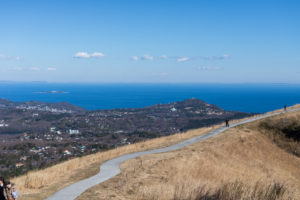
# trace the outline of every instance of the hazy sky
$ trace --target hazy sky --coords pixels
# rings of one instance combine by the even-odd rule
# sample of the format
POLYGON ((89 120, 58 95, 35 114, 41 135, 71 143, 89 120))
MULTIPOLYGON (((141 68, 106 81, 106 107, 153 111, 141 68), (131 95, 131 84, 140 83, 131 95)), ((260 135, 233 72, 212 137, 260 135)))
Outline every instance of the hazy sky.
POLYGON ((229 83, 245 82, 300 83, 300 1, 296 0, 268 0, 194 0, 96 0, 18 0, 0 0, 0 80, 30 81, 73 82, 223 82, 229 83))

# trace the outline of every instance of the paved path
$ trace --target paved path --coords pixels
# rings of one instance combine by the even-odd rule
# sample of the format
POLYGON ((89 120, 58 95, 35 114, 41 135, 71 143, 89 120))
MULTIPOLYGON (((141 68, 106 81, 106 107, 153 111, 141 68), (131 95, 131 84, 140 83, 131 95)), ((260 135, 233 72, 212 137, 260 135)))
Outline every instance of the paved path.
MULTIPOLYGON (((119 174, 120 172, 120 164, 128 160, 141 156, 149 154, 160 153, 176 150, 197 142, 205 140, 211 137, 221 133, 228 129, 228 128, 258 120, 283 113, 284 112, 277 112, 275 113, 267 114, 256 117, 232 124, 228 127, 222 127, 208 133, 204 135, 189 139, 174 145, 168 147, 140 152, 133 153, 121 156, 107 161, 100 166, 100 172, 97 174, 91 177, 78 182, 64 188, 45 200, 73 200, 79 196, 85 191, 90 188, 103 182, 119 174)), ((300 108, 295 108, 286 112, 290 112, 300 110, 300 108)))

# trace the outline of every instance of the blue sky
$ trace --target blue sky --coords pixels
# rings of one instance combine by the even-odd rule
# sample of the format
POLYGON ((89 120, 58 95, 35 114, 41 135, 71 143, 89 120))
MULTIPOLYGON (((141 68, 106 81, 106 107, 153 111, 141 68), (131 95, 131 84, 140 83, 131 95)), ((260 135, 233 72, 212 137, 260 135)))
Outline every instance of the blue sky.
POLYGON ((0 0, 0 80, 26 81, 73 82, 152 82, 156 83, 165 82, 180 82, 262 83, 300 83, 300 1, 284 0, 280 1, 252 0, 199 0, 195 1, 159 0, 94 0, 35 0, 0 0))

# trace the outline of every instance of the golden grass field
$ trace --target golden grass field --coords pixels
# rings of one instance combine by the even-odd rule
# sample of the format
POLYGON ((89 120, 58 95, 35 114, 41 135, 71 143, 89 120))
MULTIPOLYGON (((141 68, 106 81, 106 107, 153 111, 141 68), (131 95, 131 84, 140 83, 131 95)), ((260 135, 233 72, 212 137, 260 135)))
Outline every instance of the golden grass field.
POLYGON ((12 180, 17 186, 21 194, 20 200, 37 200, 46 198, 66 186, 93 175, 99 172, 99 166, 105 161, 125 154, 157 148, 168 146, 190 138, 204 134, 220 126, 212 126, 214 127, 203 128, 189 131, 184 134, 175 134, 170 136, 158 138, 124 146, 111 150, 97 153, 79 158, 75 158, 45 169, 36 171, 32 171, 25 175, 16 178, 12 180))
MULTIPOLYGON (((186 187, 192 184, 192 188, 205 184, 214 188, 226 181, 239 179, 249 184, 253 184, 255 180, 269 181, 273 178, 277 178, 283 181, 282 176, 287 168, 291 169, 300 174, 299 167, 295 167, 294 164, 300 165, 299 161, 289 154, 286 159, 294 160, 289 164, 275 168, 277 160, 272 157, 268 160, 260 160, 274 150, 284 157, 284 152, 268 142, 267 138, 244 126, 231 129, 221 135, 202 142, 198 143, 177 151, 161 154, 151 155, 129 161, 122 164, 122 174, 112 179, 89 190, 78 198, 81 199, 155 199, 153 195, 160 194, 161 197, 168 197, 173 195, 176 187, 186 187), (266 149, 258 148, 262 143, 257 141, 265 142, 266 149), (271 162, 266 166, 273 166, 272 170, 264 166, 263 162, 271 162), (249 163, 249 159, 254 161, 249 163), (276 171, 275 175, 271 174, 276 171), (279 175, 275 176, 277 172, 279 175)), ((221 126, 221 125, 211 127, 192 130, 182 134, 177 134, 146 141, 121 147, 111 150, 73 159, 42 170, 29 172, 28 174, 18 177, 12 181, 16 183, 21 195, 20 200, 34 200, 43 199, 56 192, 66 186, 98 173, 99 169, 99 165, 105 161, 124 154, 167 146, 171 145, 190 138, 201 135, 221 126)), ((295 177, 288 184, 299 181, 300 177, 295 177)), ((183 190, 187 193, 191 191, 183 190)))
MULTIPOLYGON (((197 190, 204 187, 206 190, 215 190, 225 184, 228 183, 240 182, 247 186, 249 190, 254 189, 258 184, 260 188, 267 188, 269 184, 276 183, 280 183, 285 186, 287 190, 281 199, 300 199, 300 158, 293 155, 280 148, 267 136, 261 133, 258 127, 259 121, 232 128, 217 136, 201 142, 197 143, 176 151, 158 154, 148 155, 125 162, 121 166, 122 173, 116 177, 104 183, 90 189, 81 195, 78 200, 90 199, 97 200, 117 199, 122 200, 129 199, 160 200, 183 199, 193 199, 197 194, 197 190)), ((271 120, 275 120, 281 118, 300 120, 300 111, 295 112, 272 117, 271 120)))

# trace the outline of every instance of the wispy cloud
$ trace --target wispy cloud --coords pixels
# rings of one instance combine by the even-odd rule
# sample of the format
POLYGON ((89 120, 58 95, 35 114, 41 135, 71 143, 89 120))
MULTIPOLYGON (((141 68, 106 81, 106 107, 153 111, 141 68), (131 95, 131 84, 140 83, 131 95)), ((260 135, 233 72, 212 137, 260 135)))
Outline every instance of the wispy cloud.
POLYGON ((29 71, 27 70, 32 71, 56 71, 57 69, 53 67, 44 68, 36 67, 22 68, 24 67, 13 67, 12 70, 17 71, 29 71))
POLYGON ((199 57, 205 60, 222 60, 230 58, 230 55, 226 54, 219 56, 215 56, 203 57, 199 57))
POLYGON ((86 52, 78 52, 72 57, 75 58, 87 58, 85 59, 90 58, 98 58, 105 57, 105 55, 103 53, 99 52, 95 52, 91 54, 90 54, 86 52))
POLYGON ((30 70, 35 71, 40 71, 40 68, 36 67, 31 67, 30 70))
POLYGON ((154 56, 147 54, 142 55, 144 56, 132 56, 130 59, 134 61, 145 60, 154 60, 154 56))
POLYGON ((99 52, 95 52, 91 54, 91 57, 98 58, 105 57, 105 55, 103 53, 99 52))
POLYGON ((186 57, 188 56, 182 57, 177 57, 177 61, 180 62, 184 62, 190 60, 210 60, 208 61, 224 60, 230 58, 230 55, 226 54, 219 56, 194 56, 186 57))
POLYGON ((165 55, 161 55, 160 57, 159 55, 159 59, 167 59, 169 57, 165 55))
POLYGON ((177 60, 179 62, 183 62, 187 61, 191 59, 190 57, 178 57, 177 60))
POLYGON ((56 68, 50 67, 48 67, 47 70, 50 71, 56 71, 56 68))
POLYGON ((3 55, 5 54, 0 54, 0 60, 14 60, 18 61, 24 59, 20 57, 9 56, 3 55))
POLYGON ((24 69, 21 67, 14 67, 13 70, 18 71, 22 71, 24 69))
POLYGON ((197 68, 199 69, 197 70, 210 71, 214 71, 221 70, 221 68, 220 67, 210 66, 202 66, 197 68))
POLYGON ((88 53, 84 52, 78 52, 72 57, 77 58, 90 58, 90 55, 88 53))
POLYGON ((222 57, 225 59, 230 57, 230 55, 226 54, 225 53, 222 57))
POLYGON ((145 60, 153 60, 155 58, 153 56, 146 54, 142 56, 142 59, 145 60))
POLYGON ((140 60, 139 59, 139 57, 137 56, 133 56, 132 55, 131 60, 136 61, 140 60))
POLYGON ((163 55, 155 57, 151 55, 147 54, 142 55, 144 56, 132 56, 130 59, 134 61, 144 60, 148 60, 161 59, 159 60, 168 59, 175 60, 178 62, 185 62, 191 60, 208 60, 212 61, 219 60, 224 60, 230 58, 230 55, 226 54, 219 56, 171 56, 163 55))

